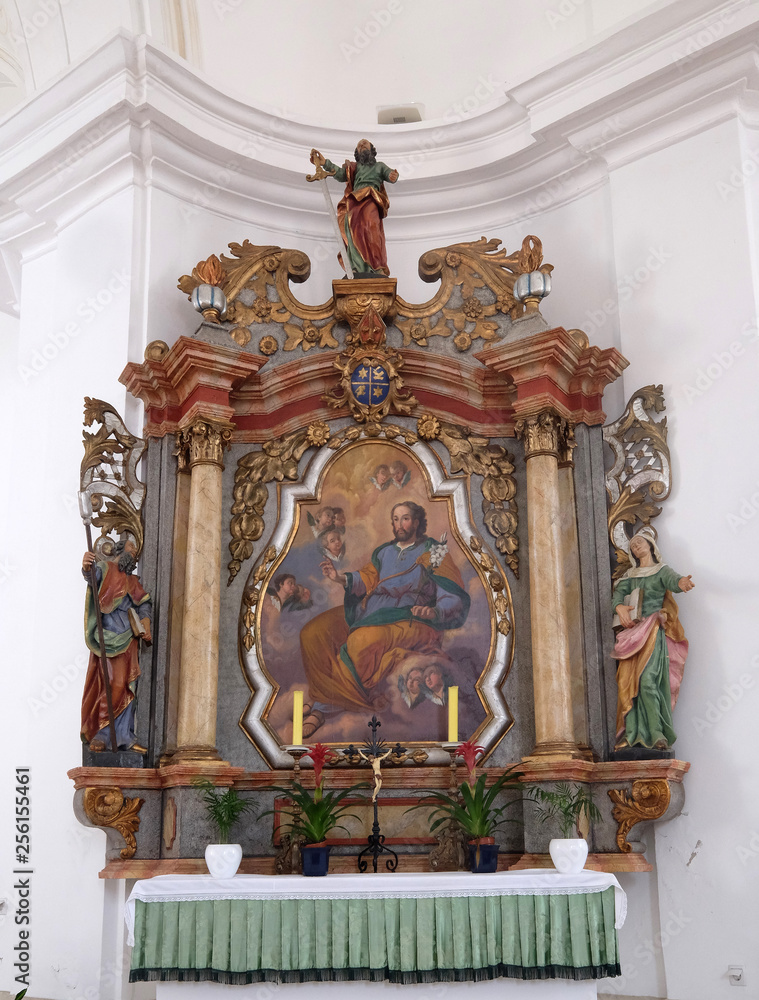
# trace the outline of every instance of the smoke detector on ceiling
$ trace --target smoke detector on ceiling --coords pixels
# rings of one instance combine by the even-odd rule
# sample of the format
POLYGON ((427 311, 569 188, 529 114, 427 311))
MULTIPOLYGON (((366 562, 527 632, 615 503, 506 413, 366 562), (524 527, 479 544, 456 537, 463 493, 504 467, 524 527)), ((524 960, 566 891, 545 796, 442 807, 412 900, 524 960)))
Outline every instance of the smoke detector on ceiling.
POLYGON ((413 103, 399 106, 377 106, 378 124, 385 125, 404 124, 408 123, 419 122, 423 120, 424 105, 413 103))

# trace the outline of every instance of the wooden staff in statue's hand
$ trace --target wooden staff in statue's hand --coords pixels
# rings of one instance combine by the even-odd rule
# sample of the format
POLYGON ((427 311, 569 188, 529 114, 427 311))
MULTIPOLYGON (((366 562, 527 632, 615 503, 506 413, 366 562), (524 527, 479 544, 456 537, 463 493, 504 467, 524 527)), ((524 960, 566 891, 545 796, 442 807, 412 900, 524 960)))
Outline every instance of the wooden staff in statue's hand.
MULTIPOLYGON (((335 170, 325 170, 325 159, 317 149, 311 149, 310 161, 316 168, 314 174, 305 175, 308 182, 319 181, 336 238, 339 246, 344 243, 344 238, 339 225, 337 214, 328 190, 327 177, 334 176, 335 170)), ((346 253, 342 257, 346 271, 346 276, 351 279, 355 277, 346 253)))

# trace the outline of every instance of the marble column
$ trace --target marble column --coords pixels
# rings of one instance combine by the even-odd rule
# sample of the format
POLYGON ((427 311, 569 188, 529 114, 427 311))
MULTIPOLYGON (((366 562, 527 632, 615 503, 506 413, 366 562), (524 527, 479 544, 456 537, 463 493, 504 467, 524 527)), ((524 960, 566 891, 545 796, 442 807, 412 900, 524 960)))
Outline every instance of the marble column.
POLYGON ((197 417, 180 431, 181 444, 186 450, 186 460, 190 470, 189 504, 187 524, 187 554, 184 585, 184 608, 182 622, 181 662, 177 719, 177 749, 170 761, 216 761, 220 759, 215 746, 217 705, 221 552, 222 542, 222 490, 223 452, 231 436, 231 425, 219 421, 197 417))
POLYGON ((164 733, 164 752, 161 762, 162 766, 169 763, 177 747, 177 729, 185 592, 185 579, 187 559, 187 536, 189 516, 191 478, 189 464, 189 450, 185 444, 182 432, 176 432, 178 461, 174 516, 171 579, 171 603, 169 621, 170 634, 168 652, 164 733))
POLYGON ((524 443, 526 464, 527 511, 530 578, 530 599, 536 744, 531 757, 571 759, 585 756, 575 742, 572 696, 570 634, 566 596, 559 463, 571 453, 572 429, 570 422, 551 408, 537 414, 520 418, 516 423, 516 432, 524 443))
POLYGON ((569 629, 568 634, 574 728, 574 737, 587 759, 592 759, 592 752, 589 747, 586 695, 582 592, 580 566, 576 500, 574 482, 574 465, 571 459, 559 463, 559 498, 561 513, 561 528, 563 543, 564 588, 569 629))

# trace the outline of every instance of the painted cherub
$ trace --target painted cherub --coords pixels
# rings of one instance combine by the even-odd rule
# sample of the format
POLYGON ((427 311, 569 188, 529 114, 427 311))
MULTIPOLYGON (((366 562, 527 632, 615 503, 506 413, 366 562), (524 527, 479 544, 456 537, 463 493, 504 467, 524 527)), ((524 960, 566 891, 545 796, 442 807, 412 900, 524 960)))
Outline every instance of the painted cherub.
POLYGON ((372 476, 370 476, 370 481, 378 491, 384 491, 388 489, 392 482, 390 468, 387 464, 381 464, 376 467, 372 476))

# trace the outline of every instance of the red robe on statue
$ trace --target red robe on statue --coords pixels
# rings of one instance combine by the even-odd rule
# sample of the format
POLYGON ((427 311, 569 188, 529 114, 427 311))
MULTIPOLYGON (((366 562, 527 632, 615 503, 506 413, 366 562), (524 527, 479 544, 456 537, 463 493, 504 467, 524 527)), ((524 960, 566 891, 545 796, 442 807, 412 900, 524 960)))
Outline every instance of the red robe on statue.
MULTIPOLYGON (((151 617, 150 595, 144 591, 138 578, 119 569, 117 562, 99 562, 96 568, 101 581, 98 591, 98 599, 103 619, 106 658, 111 689, 113 711, 115 720, 127 709, 135 697, 136 681, 140 674, 138 659, 138 643, 128 622, 128 609, 135 608, 140 618, 151 617)), ((88 586, 85 611, 85 636, 90 654, 82 701, 81 734, 83 741, 89 742, 109 724, 107 705, 100 656, 95 609, 91 590, 88 586)))

